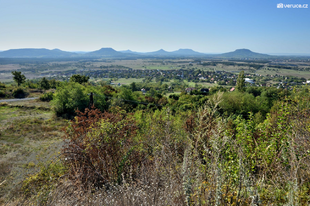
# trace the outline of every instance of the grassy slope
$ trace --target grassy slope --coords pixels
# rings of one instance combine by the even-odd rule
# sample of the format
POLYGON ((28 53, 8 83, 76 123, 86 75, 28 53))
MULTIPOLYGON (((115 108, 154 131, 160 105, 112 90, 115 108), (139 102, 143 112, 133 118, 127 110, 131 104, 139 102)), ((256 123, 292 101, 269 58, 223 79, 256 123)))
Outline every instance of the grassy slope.
POLYGON ((66 124, 64 120, 55 118, 51 112, 37 109, 21 108, 7 106, 2 104, 0 107, 0 182, 0 204, 6 202, 7 198, 13 195, 16 196, 16 194, 19 190, 21 181, 24 180, 27 175, 36 171, 39 162, 43 162, 54 157, 58 154, 62 145, 62 132, 60 129, 66 124))

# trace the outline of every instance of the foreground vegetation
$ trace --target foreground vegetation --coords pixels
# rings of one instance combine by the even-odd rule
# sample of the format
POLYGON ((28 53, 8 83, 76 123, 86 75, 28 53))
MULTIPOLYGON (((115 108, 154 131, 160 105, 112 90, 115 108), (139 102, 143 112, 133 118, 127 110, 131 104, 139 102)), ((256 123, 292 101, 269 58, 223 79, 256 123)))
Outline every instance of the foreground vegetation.
POLYGON ((21 187, 22 183, 28 175, 38 171, 39 169, 39 165, 60 154, 58 154, 63 144, 61 137, 63 134, 60 128, 65 126, 65 121, 60 118, 55 117, 51 111, 41 103, 36 106, 33 104, 21 104, 19 101, 18 104, 8 104, 6 103, 0 104, 0 185, 0 203, 1 205, 14 200, 22 195, 21 187))
MULTIPOLYGON (((13 194, 7 197, 12 204, 34 205, 308 205, 310 201, 310 148, 309 143, 310 121, 309 86, 296 87, 291 90, 262 87, 252 87, 244 83, 244 77, 241 72, 237 81, 237 91, 230 92, 226 87, 214 87, 203 93, 199 90, 164 95, 170 91, 162 83, 143 82, 126 85, 117 88, 103 82, 93 85, 85 81, 72 80, 68 82, 58 82, 54 93, 46 92, 41 96, 41 100, 49 101, 55 115, 52 120, 47 120, 16 123, 12 126, 2 130, 1 141, 22 140, 9 130, 18 131, 19 125, 40 126, 41 130, 31 129, 28 139, 43 139, 41 131, 57 130, 64 126, 55 122, 71 119, 64 129, 64 142, 58 157, 25 166, 36 167, 36 171, 31 173, 19 186, 20 198, 13 194), (146 94, 142 95, 141 88, 146 88, 146 94)), ((183 82, 174 86, 182 89, 183 82)), ((53 138, 53 134, 48 133, 48 138, 53 138)))

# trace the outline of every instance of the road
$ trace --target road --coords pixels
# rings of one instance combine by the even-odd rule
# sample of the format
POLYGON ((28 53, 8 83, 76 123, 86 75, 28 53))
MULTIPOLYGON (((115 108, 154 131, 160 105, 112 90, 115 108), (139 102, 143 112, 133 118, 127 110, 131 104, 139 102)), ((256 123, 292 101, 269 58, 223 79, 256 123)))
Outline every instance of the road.
POLYGON ((35 97, 31 98, 27 98, 13 99, 6 99, 0 100, 0 104, 2 102, 9 102, 20 101, 24 101, 37 99, 40 97, 35 97))

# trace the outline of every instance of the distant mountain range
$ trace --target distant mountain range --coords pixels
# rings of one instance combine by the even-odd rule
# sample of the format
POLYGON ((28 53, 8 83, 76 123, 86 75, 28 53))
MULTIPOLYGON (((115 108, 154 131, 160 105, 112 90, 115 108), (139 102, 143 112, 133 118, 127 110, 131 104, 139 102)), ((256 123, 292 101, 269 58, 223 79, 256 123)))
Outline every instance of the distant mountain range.
POLYGON ((47 49, 37 49, 28 48, 24 49, 12 49, 5 51, 0 52, 0 58, 128 58, 132 57, 135 58, 162 57, 166 58, 181 57, 205 57, 214 58, 237 59, 257 59, 272 58, 277 56, 264 54, 253 52, 248 49, 238 49, 232 52, 225 53, 221 54, 206 54, 197 52, 191 49, 180 49, 176 51, 169 52, 162 49, 152 52, 146 52, 144 53, 140 52, 136 52, 129 50, 121 51, 117 51, 112 48, 102 48, 96 51, 88 52, 69 52, 56 49, 51 50, 47 49))
POLYGON ((180 49, 176 51, 170 52, 166 51, 162 49, 160 49, 160 50, 152 52, 136 52, 129 50, 121 51, 119 52, 130 54, 137 54, 147 56, 155 56, 160 57, 160 56, 164 57, 168 56, 166 57, 172 56, 176 57, 181 56, 179 57, 186 56, 205 56, 208 54, 201 53, 194 51, 191 49, 180 49))

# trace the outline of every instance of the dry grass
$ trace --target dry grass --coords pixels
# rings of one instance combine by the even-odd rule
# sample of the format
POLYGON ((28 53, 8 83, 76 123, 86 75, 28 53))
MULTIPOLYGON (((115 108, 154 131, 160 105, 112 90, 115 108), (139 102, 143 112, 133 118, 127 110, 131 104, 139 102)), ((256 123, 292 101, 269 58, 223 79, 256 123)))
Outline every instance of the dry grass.
POLYGON ((161 175, 164 171, 159 162, 158 166, 150 167, 146 166, 141 168, 138 179, 140 181, 133 183, 127 183, 124 178, 124 183, 120 185, 111 186, 108 190, 105 188, 98 190, 94 192, 90 189, 82 192, 72 181, 65 181, 58 186, 58 187, 50 197, 47 205, 114 205, 122 205, 126 206, 133 205, 185 205, 184 200, 182 180, 172 173, 170 174, 161 175))
POLYGON ((37 170, 36 166, 39 162, 47 160, 58 154, 63 143, 60 137, 64 134, 59 130, 66 124, 63 120, 54 118, 53 113, 46 111, 37 109, 21 108, 6 106, 1 105, 0 110, 1 115, 0 122, 0 183, 4 182, 0 186, 0 204, 5 202, 12 197, 16 198, 22 182, 28 174, 30 174, 37 170))
POLYGON ((10 102, 6 104, 2 104, 9 107, 13 107, 29 109, 49 110, 51 110, 51 106, 49 102, 44 102, 37 99, 35 100, 20 101, 10 102))

